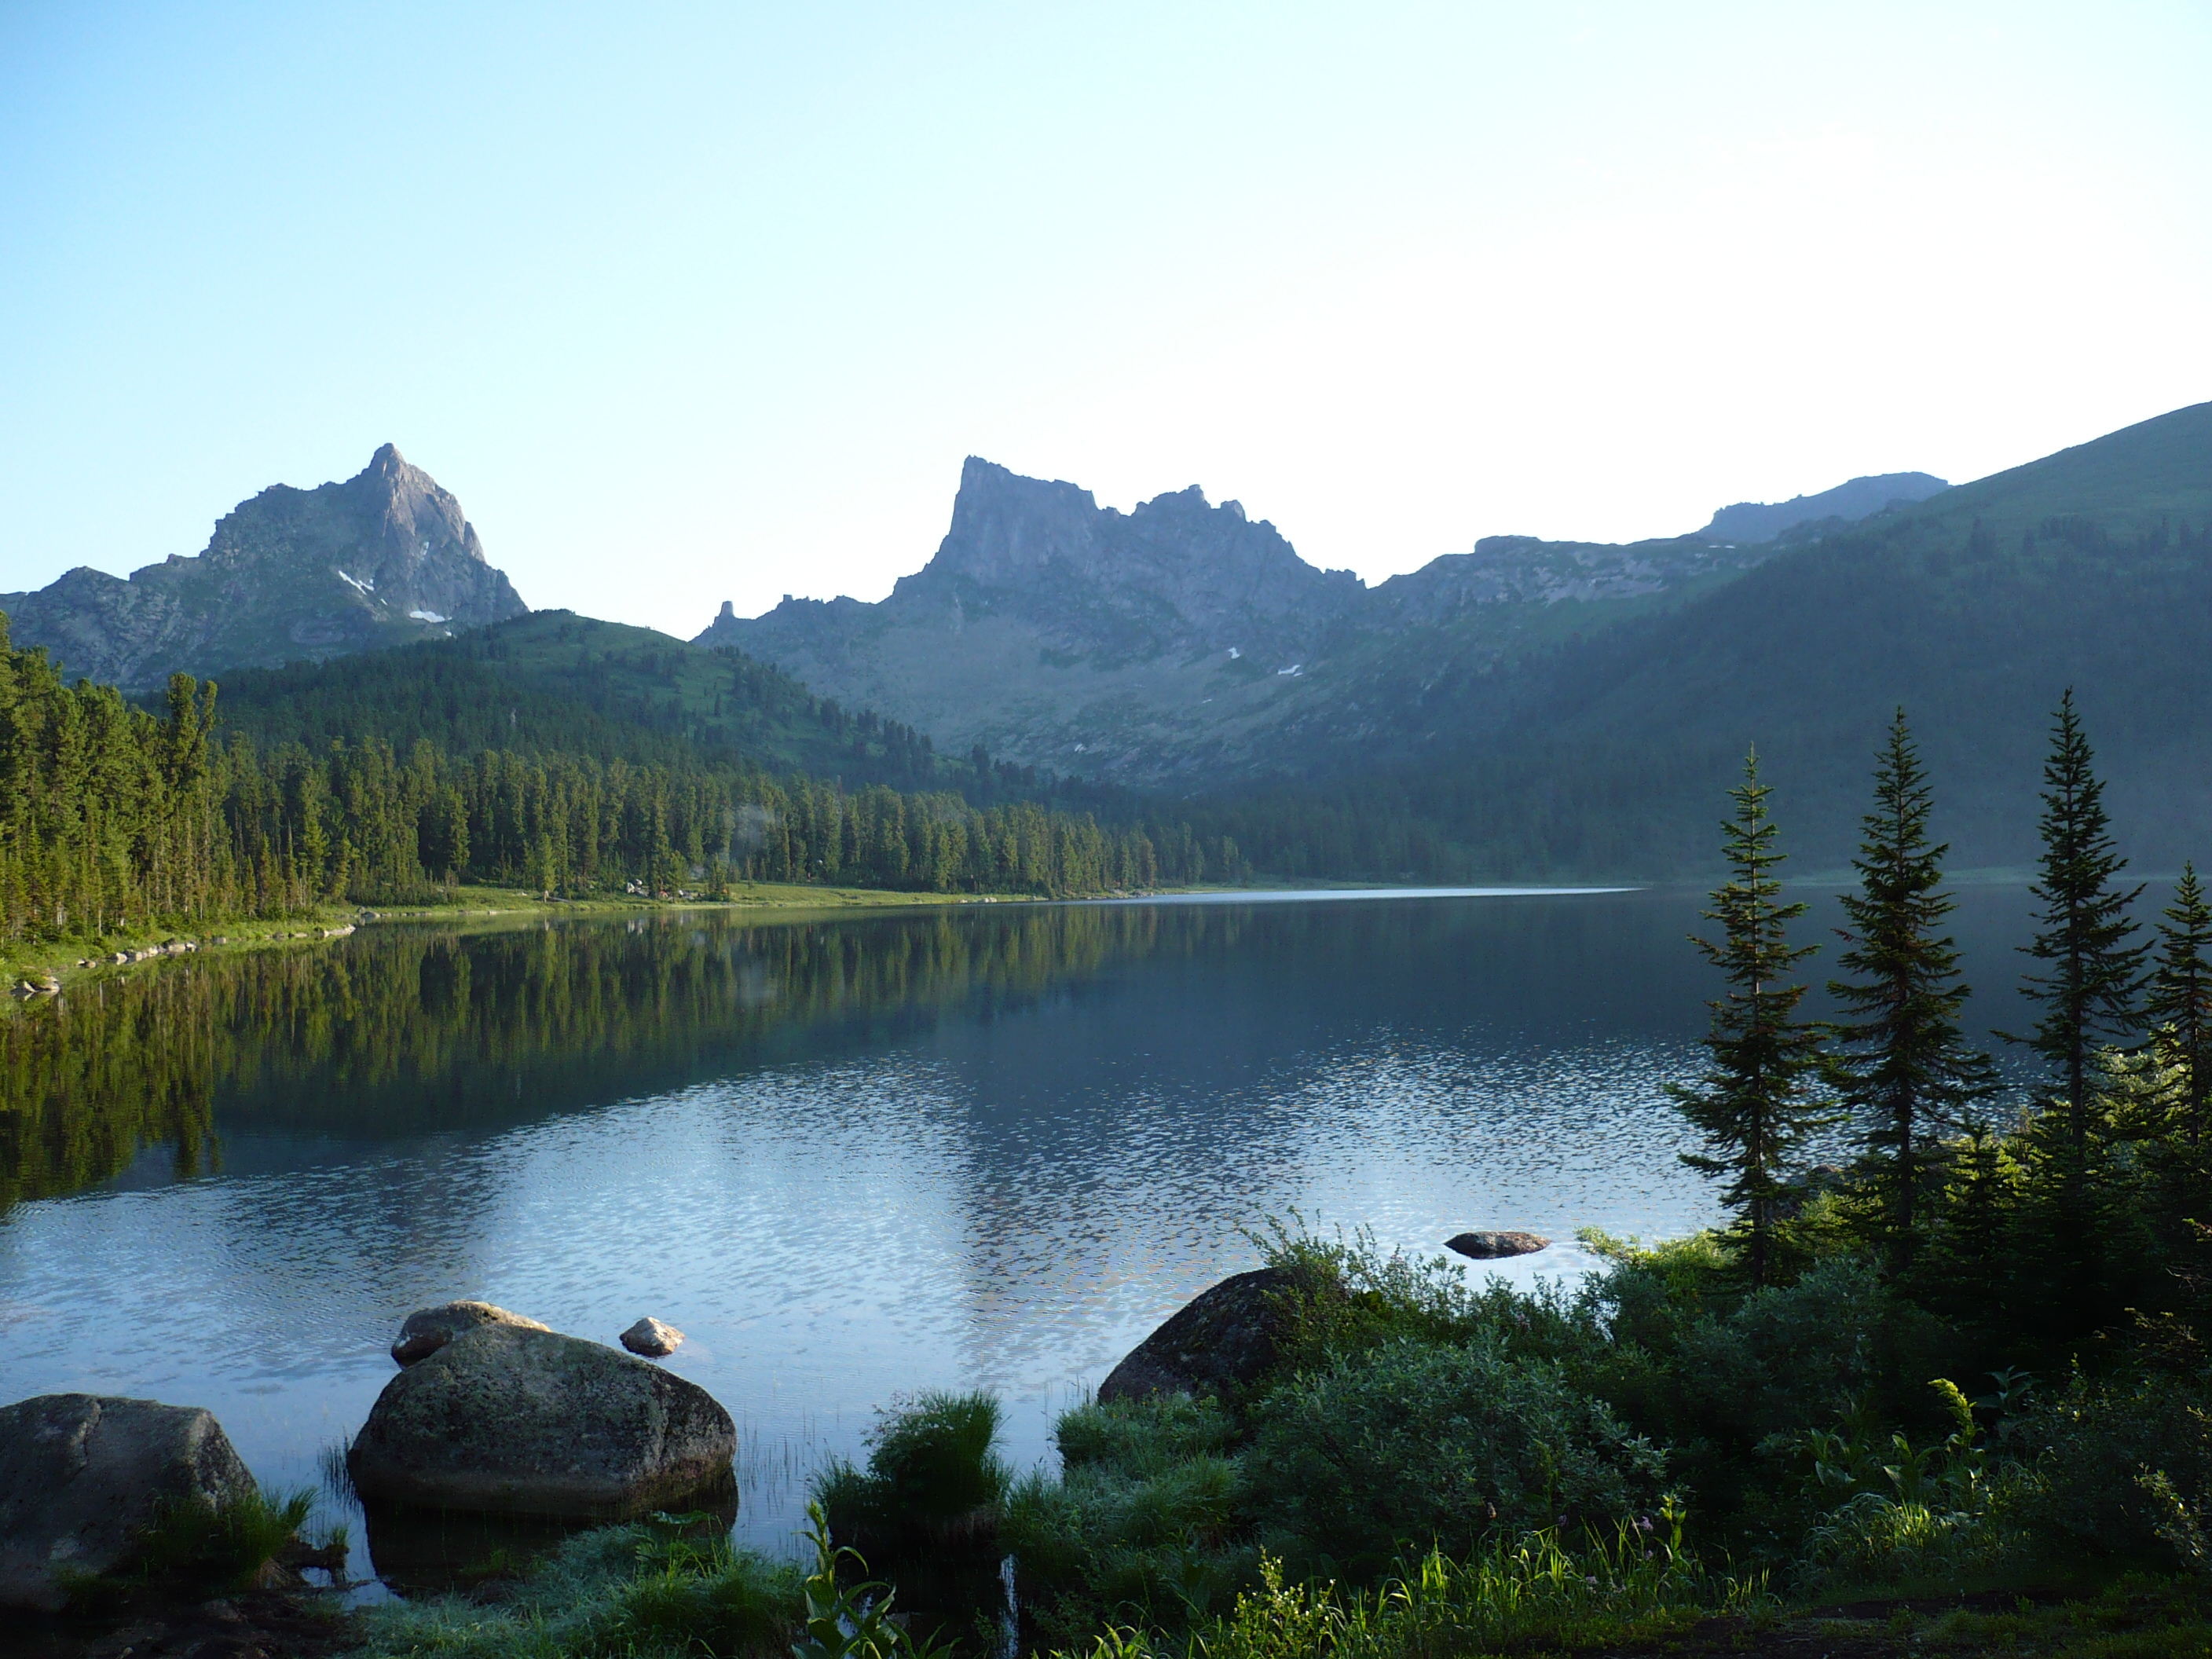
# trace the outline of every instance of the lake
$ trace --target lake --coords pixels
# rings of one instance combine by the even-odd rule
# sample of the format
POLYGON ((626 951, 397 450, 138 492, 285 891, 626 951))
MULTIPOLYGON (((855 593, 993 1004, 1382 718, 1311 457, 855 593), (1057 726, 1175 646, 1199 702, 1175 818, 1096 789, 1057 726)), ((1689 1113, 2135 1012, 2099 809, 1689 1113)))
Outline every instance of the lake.
MULTIPOLYGON (((380 923, 341 941, 148 964, 0 1022, 0 1398, 78 1389, 209 1407, 267 1485, 311 1485, 394 1371, 386 1348, 411 1309, 477 1297, 601 1341, 649 1314, 689 1334, 669 1367, 711 1390, 741 1425, 739 1537, 786 1552, 811 1472, 831 1454, 857 1455, 877 1407, 922 1387, 988 1387, 1004 1397, 1015 1462, 1048 1457, 1051 1419, 1191 1294, 1258 1260, 1247 1231, 1296 1217, 1428 1254, 1465 1227, 1529 1228, 1562 1244, 1501 1267, 1517 1282, 1582 1270, 1577 1227, 1654 1239, 1712 1221, 1711 1190, 1675 1158, 1689 1144, 1662 1087, 1693 1070, 1712 975, 1686 944, 1700 897, 1670 892, 1346 896, 956 907, 769 918, 724 910, 481 926, 380 923)), ((2029 906, 2021 890, 1967 889, 1958 924, 1971 970, 2008 988, 2029 906)), ((2020 1030, 2009 988, 1976 1013, 2020 1030)))

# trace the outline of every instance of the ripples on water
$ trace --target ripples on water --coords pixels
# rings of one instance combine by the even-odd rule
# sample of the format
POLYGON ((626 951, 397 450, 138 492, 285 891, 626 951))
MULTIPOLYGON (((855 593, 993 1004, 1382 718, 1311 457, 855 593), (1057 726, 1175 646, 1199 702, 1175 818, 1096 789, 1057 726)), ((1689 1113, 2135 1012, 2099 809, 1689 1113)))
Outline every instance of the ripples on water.
MULTIPOLYGON (((1662 1086, 1692 1066, 1708 986, 1686 945, 1694 900, 1648 894, 1192 906, 1002 907, 765 924, 724 915, 503 929, 376 928, 329 949, 169 964, 20 1018, 3 1033, 11 1132, 0 1167, 15 1201, 0 1222, 0 1384, 7 1398, 76 1388, 210 1406, 265 1482, 312 1483, 322 1449, 344 1442, 393 1370, 384 1348, 409 1310, 477 1296, 602 1341, 648 1312, 689 1334, 669 1368, 708 1387, 740 1421, 741 1537, 786 1549, 808 1477, 828 1455, 857 1453, 875 1409, 917 1388, 988 1386, 1006 1396, 1015 1462, 1048 1457, 1050 1420, 1190 1293, 1257 1259, 1243 1230, 1292 1212, 1425 1252, 1468 1225, 1671 1236, 1711 1218, 1711 1194, 1674 1156, 1686 1144, 1662 1086)), ((1572 1243, 1503 1269, 1522 1284, 1583 1260, 1572 1243)))

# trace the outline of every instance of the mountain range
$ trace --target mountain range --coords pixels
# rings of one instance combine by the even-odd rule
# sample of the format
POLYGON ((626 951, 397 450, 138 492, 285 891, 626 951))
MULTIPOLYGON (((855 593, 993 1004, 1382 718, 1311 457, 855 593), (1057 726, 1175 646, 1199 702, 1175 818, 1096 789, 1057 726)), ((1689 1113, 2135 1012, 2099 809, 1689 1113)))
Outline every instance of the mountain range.
POLYGON ((220 520, 205 550, 197 556, 173 556, 121 579, 80 566, 38 592, 0 595, 16 646, 40 646, 72 673, 136 690, 156 685, 175 671, 205 675, 236 667, 312 660, 433 638, 521 614, 527 609, 504 574, 487 563, 480 538, 453 496, 386 443, 354 478, 308 489, 272 484, 220 520))
POLYGON ((1146 813, 1165 798, 1198 834, 1227 836, 1272 875, 1442 878, 1659 878, 1710 869, 1726 791, 1755 744, 1795 850, 1827 871, 1848 857, 1875 740, 1900 703, 1914 718, 1938 785, 1938 828, 1966 863, 2016 867, 2033 854, 2041 751, 2051 707, 2073 686, 2098 746, 2124 844, 2158 867, 2212 853, 2197 837, 2212 822, 2212 404, 2197 404, 1966 485, 1908 472, 1861 479, 1786 503, 1723 507, 1700 532, 1618 545, 1501 536, 1374 586, 1305 562, 1273 525, 1189 488, 1118 513, 1079 488, 969 459, 936 554, 879 604, 792 599, 750 620, 727 605, 696 641, 523 606, 452 496, 387 447, 346 483, 264 491, 222 520, 206 553, 115 579, 77 570, 39 593, 0 597, 19 642, 48 645, 76 671, 148 688, 173 669, 224 675, 228 719, 266 738, 577 750, 636 760, 687 753, 916 788, 1059 790, 1107 815, 1146 813))
POLYGON ((1808 525, 1835 526, 1926 497, 1945 485, 1923 473, 1863 479, 1784 505, 1723 507, 1713 522, 1751 524, 1735 543, 1708 532, 1619 545, 1499 536, 1370 588, 1350 572, 1316 569, 1267 520, 1252 520, 1236 501, 1211 507, 1197 487, 1154 498, 1124 515, 1073 483, 1025 478, 981 459, 966 461, 946 535, 929 563, 878 604, 789 599, 758 619, 738 619, 728 604, 695 643, 739 648, 843 701, 879 708, 927 732, 948 751, 979 745, 1016 760, 1139 787, 1185 789, 1309 771, 1332 756, 1402 745, 1427 719, 1425 693, 1438 674, 1496 673, 1527 653, 1680 602, 1771 557, 1777 536, 1808 525))

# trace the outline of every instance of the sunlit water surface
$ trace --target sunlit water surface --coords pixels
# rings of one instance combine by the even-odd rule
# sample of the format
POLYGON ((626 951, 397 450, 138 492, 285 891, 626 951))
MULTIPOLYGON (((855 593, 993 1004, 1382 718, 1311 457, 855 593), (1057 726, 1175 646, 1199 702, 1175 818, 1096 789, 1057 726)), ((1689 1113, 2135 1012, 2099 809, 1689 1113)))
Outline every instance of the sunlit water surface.
MULTIPOLYGON (((1193 1292, 1258 1259, 1247 1231, 1292 1215, 1426 1254, 1464 1227, 1527 1227, 1562 1243, 1498 1269, 1520 1283, 1579 1271, 1576 1229, 1668 1237, 1712 1219, 1711 1194, 1675 1157, 1688 1143, 1662 1086, 1693 1069, 1710 975, 1686 945, 1698 901, 1679 892, 987 907, 766 922, 724 913, 501 928, 379 926, 334 945, 162 965, 21 1015, 5 1033, 13 1122, 0 1232, 0 1398, 79 1389, 210 1407, 265 1483, 312 1484, 394 1371, 385 1349, 412 1308, 478 1297, 602 1341, 649 1313, 688 1334, 669 1368, 710 1389, 741 1425, 739 1536, 787 1550, 808 1475, 832 1454, 857 1455, 877 1409, 925 1387, 988 1387, 1005 1398, 1014 1462, 1048 1459, 1052 1419, 1193 1292)), ((2002 890, 1971 893, 1960 921, 1970 957, 2004 978, 2026 901, 2002 890)))

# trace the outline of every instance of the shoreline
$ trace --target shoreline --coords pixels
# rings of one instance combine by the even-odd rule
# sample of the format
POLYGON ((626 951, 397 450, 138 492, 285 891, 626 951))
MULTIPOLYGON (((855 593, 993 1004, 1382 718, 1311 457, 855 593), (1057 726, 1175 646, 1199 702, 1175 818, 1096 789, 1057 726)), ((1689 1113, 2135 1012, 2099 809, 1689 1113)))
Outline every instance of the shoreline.
POLYGON ((477 886, 458 887, 452 902, 380 906, 324 905, 303 915, 276 919, 233 919, 210 924, 198 933, 164 929, 119 932, 91 940, 0 949, 0 980, 9 987, 8 1008, 32 1006, 76 987, 146 965, 191 956, 326 944, 369 926, 446 922, 481 924, 564 915, 619 915, 713 911, 787 915, 1011 904, 1066 903, 1223 902, 1431 896, 1607 893, 1635 890, 1627 887, 1595 886, 1462 888, 1328 882, 1283 883, 1237 887, 1206 885, 1060 896, 1032 893, 954 893, 760 882, 734 884, 726 900, 697 896, 668 899, 612 894, 572 899, 550 898, 513 889, 477 886))

